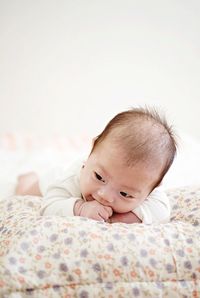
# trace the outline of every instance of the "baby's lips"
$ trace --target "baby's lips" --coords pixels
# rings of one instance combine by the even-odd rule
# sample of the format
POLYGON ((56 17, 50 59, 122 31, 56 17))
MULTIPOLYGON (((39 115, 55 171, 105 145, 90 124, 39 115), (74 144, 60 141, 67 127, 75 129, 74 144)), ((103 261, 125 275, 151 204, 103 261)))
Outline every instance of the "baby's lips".
POLYGON ((90 195, 86 197, 84 196, 85 201, 91 201, 96 200, 90 195))

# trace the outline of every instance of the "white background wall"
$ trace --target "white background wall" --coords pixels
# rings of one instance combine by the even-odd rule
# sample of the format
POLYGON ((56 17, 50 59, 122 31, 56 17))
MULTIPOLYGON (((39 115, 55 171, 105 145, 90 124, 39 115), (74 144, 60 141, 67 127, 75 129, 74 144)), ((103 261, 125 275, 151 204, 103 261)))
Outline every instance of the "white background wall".
POLYGON ((165 110, 167 116, 177 128, 200 139, 200 0, 168 0, 164 1, 156 0, 100 0, 4 0, 0 0, 0 133, 11 131, 45 133, 59 132, 69 134, 83 133, 98 134, 105 124, 115 113, 134 105, 143 104, 155 104, 165 110))

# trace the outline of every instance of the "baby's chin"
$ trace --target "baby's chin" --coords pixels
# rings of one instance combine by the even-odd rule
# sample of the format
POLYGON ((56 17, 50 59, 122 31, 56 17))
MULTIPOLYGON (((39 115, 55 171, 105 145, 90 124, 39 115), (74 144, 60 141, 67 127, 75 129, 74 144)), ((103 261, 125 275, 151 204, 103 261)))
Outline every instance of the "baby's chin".
POLYGON ((125 208, 123 207, 119 208, 121 207, 116 208, 115 205, 113 208, 112 206, 113 212, 118 213, 124 213, 133 212, 131 211, 135 208, 125 208))

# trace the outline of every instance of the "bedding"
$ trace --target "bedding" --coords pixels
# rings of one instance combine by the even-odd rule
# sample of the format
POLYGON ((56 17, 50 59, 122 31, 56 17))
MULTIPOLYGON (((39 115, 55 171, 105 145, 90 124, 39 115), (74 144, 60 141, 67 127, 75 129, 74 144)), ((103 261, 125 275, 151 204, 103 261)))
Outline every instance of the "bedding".
MULTIPOLYGON (((120 223, 112 224, 94 221, 90 219, 79 217, 72 217, 40 216, 39 211, 42 198, 31 196, 11 196, 15 184, 17 175, 28 170, 40 171, 52 164, 61 164, 75 158, 78 152, 87 149, 90 143, 87 139, 71 139, 66 142, 63 137, 50 140, 42 140, 21 138, 15 135, 10 135, 0 139, 0 163, 2 171, 0 178, 0 292, 1 298, 30 297, 83 297, 123 297, 200 297, 200 183, 194 171, 187 183, 191 186, 177 185, 176 189, 168 178, 167 192, 169 196, 172 208, 171 221, 166 224, 156 224, 152 225, 136 224, 129 225, 120 223)), ((176 181, 172 179, 175 184, 181 181, 180 175, 176 181)), ((195 164, 195 169, 198 163, 198 157, 195 164)), ((190 166, 193 165, 190 158, 190 166)))
POLYGON ((1 213, 0 222, 1 243, 0 254, 0 291, 1 297, 143 297, 200 297, 200 187, 189 187, 168 191, 172 204, 172 215, 170 223, 153 225, 135 224, 128 225, 119 223, 115 224, 103 223, 80 217, 42 217, 38 214, 42 198, 27 196, 22 197, 13 196, 1 201, 0 206, 1 213))

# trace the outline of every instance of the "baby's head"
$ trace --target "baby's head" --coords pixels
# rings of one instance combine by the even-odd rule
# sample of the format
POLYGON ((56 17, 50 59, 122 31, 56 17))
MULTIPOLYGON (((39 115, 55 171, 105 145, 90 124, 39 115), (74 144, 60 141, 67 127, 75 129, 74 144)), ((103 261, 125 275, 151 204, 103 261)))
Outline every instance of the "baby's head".
POLYGON ((132 210, 141 204, 155 187, 159 185, 173 162, 176 152, 176 141, 172 129, 167 123, 156 111, 145 108, 134 108, 118 114, 108 123, 103 131, 95 140, 90 154, 81 172, 81 191, 86 200, 90 200, 94 199, 105 205, 112 207, 115 212, 127 212, 132 210))

